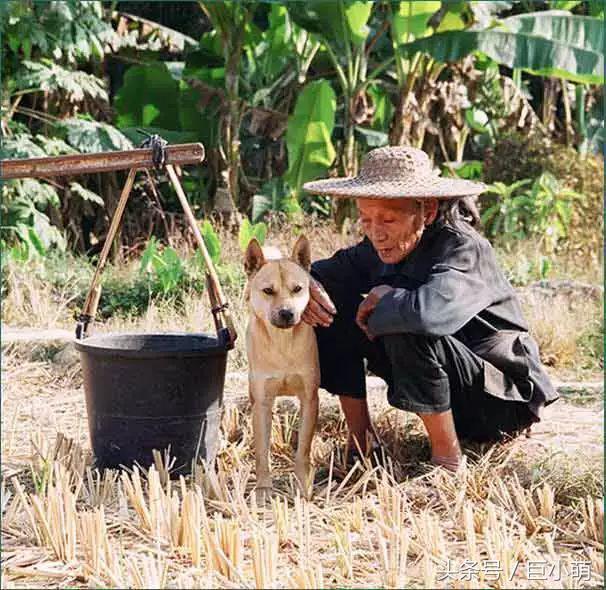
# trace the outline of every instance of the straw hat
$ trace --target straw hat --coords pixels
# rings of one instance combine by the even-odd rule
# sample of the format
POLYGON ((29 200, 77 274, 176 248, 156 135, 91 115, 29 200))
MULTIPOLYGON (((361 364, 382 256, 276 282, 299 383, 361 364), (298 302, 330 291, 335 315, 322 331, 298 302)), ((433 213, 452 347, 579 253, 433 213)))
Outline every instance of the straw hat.
POLYGON ((428 156, 424 151, 411 147, 401 147, 393 146, 374 149, 365 156, 359 174, 354 177, 349 177, 319 180, 305 183, 302 188, 312 193, 329 195, 334 197, 395 198, 427 198, 436 197, 441 199, 466 197, 479 194, 485 190, 484 184, 461 179, 439 177, 439 171, 433 169, 428 156))

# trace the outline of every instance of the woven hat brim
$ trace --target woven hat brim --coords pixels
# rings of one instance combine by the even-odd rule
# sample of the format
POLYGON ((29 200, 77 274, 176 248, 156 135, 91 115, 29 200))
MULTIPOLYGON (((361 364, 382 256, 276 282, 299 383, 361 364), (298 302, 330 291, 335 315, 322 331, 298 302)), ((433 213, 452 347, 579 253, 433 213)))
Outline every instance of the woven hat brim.
POLYGON ((415 178, 413 182, 409 181, 378 181, 357 177, 351 177, 319 180, 305 183, 303 189, 314 194, 323 194, 335 197, 391 199, 398 198, 456 198, 477 195, 486 190, 486 186, 482 183, 460 179, 433 176, 424 178, 415 178))

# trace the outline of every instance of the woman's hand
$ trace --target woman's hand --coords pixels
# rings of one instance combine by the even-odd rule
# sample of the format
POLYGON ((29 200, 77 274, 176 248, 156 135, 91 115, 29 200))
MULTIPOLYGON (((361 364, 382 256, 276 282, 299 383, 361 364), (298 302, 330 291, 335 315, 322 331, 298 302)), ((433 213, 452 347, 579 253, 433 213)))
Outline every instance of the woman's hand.
POLYGON ((373 288, 359 306, 356 316, 356 323, 364 332, 370 341, 374 338, 368 333, 368 319, 371 314, 382 297, 389 292, 393 290, 393 288, 387 285, 380 285, 373 288))
POLYGON ((309 302, 302 316, 302 320, 314 327, 318 326, 327 327, 332 323, 333 317, 337 312, 336 308, 327 293, 319 282, 312 278, 310 280, 310 297, 309 302))

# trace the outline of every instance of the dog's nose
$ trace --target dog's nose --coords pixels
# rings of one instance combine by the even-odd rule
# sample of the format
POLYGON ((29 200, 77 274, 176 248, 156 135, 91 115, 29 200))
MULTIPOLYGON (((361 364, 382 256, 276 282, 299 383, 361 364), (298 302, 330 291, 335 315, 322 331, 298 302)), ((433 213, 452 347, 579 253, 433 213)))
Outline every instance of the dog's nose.
POLYGON ((288 323, 292 322, 294 318, 294 315, 292 311, 286 308, 284 308, 279 311, 279 317, 283 322, 288 323))

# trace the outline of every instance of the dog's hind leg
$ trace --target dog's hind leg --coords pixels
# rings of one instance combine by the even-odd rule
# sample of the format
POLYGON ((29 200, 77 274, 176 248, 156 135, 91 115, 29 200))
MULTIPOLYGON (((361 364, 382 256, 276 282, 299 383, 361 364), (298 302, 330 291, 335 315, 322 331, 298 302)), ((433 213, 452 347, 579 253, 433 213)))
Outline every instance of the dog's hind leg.
POLYGON ((266 397, 263 391, 256 391, 252 390, 252 397, 253 427, 254 434, 256 465, 256 477, 257 479, 256 488, 265 492, 269 492, 272 487, 272 482, 270 470, 270 444, 273 401, 273 397, 266 397))
POLYGON ((295 474, 297 477, 304 496, 308 499, 311 497, 313 482, 312 480, 310 456, 313 437, 315 432, 318 415, 319 400, 316 389, 311 396, 309 393, 301 398, 300 411, 300 423, 298 439, 298 445, 295 460, 295 474))

